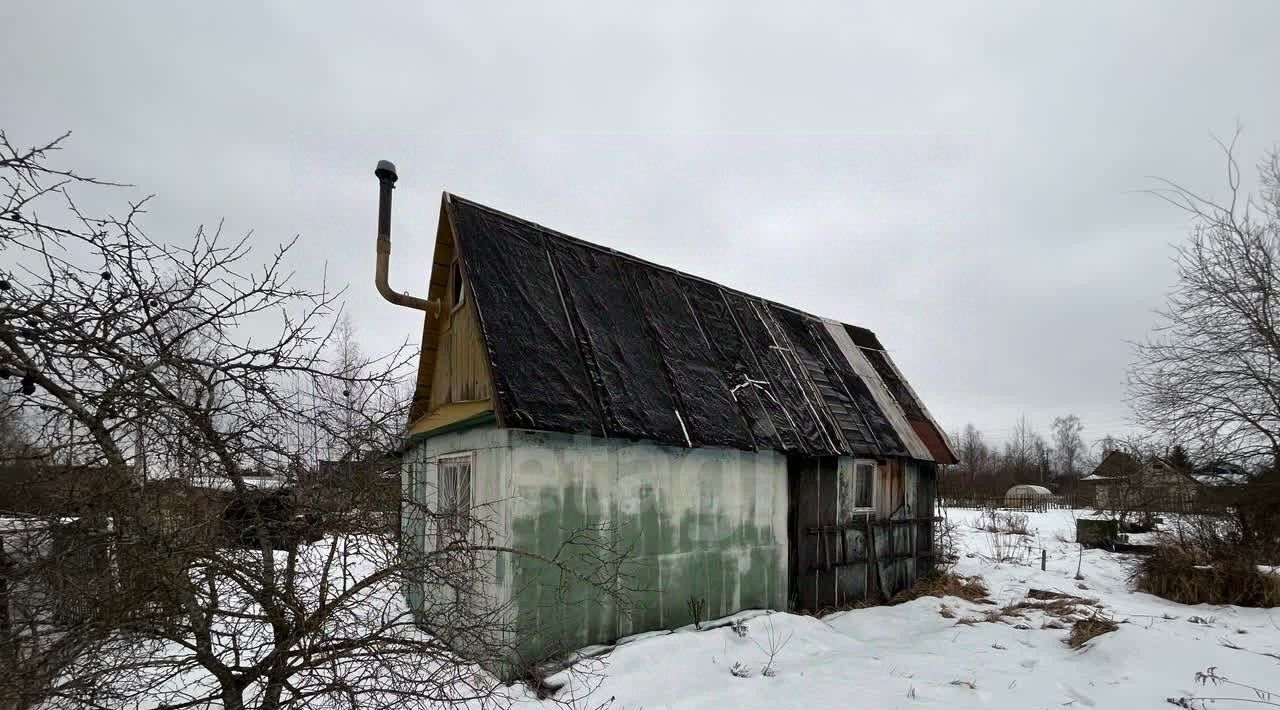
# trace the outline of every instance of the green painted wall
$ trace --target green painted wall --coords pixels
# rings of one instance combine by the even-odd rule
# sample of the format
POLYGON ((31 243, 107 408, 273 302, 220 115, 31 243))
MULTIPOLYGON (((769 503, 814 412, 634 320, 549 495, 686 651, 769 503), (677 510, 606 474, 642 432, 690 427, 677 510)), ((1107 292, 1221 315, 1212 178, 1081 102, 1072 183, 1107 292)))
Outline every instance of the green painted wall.
MULTIPOLYGON (((490 541, 533 554, 496 554, 482 586, 487 604, 509 623, 510 639, 518 639, 517 661, 539 659, 639 632, 691 624, 690 597, 701 600, 708 620, 748 608, 785 608, 787 591, 786 458, 775 452, 744 452, 722 449, 683 449, 632 442, 494 428, 490 426, 418 441, 405 457, 404 482, 429 507, 434 502, 433 457, 469 450, 477 450, 474 474, 475 502, 488 512, 490 541), (579 574, 600 581, 602 567, 591 555, 591 545, 565 545, 566 538, 598 542, 609 548, 631 550, 621 576, 605 580, 628 592, 629 603, 620 605, 591 585, 534 557, 565 559, 579 574)), ((404 519, 406 549, 431 545, 430 533, 407 513, 404 519)), ((419 609, 428 590, 408 589, 410 601, 419 609)))
POLYGON ((701 600, 704 620, 751 608, 786 608, 786 489, 785 458, 777 454, 715 449, 679 449, 648 444, 528 432, 510 433, 513 494, 510 511, 513 546, 549 557, 575 560, 577 569, 586 577, 601 570, 584 547, 563 547, 564 540, 580 535, 632 553, 615 584, 626 592, 630 603, 618 606, 608 595, 531 557, 512 558, 511 598, 524 657, 558 653, 644 631, 681 626, 693 622, 690 599, 701 600))

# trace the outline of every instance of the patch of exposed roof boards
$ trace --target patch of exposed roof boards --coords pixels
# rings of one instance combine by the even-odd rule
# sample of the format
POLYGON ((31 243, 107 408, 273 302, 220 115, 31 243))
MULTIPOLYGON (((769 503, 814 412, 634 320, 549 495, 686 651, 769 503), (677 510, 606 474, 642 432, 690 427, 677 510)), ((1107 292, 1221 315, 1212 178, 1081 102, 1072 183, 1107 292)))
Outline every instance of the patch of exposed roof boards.
POLYGON ((449 194, 445 205, 490 360, 498 416, 505 426, 652 441, 670 445, 768 449, 811 455, 910 456, 949 464, 955 460, 943 436, 871 331, 827 320, 550 230, 449 194))

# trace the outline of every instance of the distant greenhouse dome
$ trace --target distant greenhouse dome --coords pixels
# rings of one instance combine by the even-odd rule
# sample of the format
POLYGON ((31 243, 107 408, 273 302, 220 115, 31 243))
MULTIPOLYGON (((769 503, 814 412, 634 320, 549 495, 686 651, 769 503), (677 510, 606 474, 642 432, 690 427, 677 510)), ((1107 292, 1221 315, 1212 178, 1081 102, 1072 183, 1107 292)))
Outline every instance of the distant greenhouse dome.
POLYGON ((1053 497, 1052 491, 1042 486, 1026 484, 1018 484, 1008 489, 1005 495, 1005 506, 1013 508, 1040 508, 1053 497))

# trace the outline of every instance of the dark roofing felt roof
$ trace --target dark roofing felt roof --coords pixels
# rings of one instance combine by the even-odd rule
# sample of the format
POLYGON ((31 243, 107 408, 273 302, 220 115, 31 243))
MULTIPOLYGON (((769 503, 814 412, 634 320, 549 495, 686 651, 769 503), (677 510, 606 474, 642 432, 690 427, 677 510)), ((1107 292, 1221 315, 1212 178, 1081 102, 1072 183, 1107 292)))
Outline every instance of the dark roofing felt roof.
POLYGON ((1138 470, 1141 465, 1135 457, 1118 449, 1109 452, 1099 463, 1091 473, 1091 477, 1106 478, 1125 477, 1138 470))
POLYGON ((847 325, 843 327, 883 381, 871 385, 889 390, 913 431, 900 433, 830 332, 833 322, 550 230, 456 196, 446 195, 446 208, 489 358, 499 416, 505 426, 656 441, 673 445, 768 449, 817 455, 837 454, 907 456, 904 437, 918 436, 937 462, 955 461, 944 438, 871 331, 847 325))

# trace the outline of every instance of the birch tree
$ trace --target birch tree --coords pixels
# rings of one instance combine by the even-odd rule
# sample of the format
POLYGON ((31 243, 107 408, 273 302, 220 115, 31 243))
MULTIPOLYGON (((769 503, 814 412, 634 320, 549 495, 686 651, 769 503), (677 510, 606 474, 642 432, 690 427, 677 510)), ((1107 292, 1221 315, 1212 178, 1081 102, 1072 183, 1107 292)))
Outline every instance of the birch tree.
POLYGON ((1084 445, 1082 437, 1083 426, 1078 416, 1071 414, 1055 418, 1052 426, 1053 448, 1057 456, 1059 468, 1059 474, 1064 477, 1073 478, 1080 474, 1080 467, 1084 452, 1084 445))

